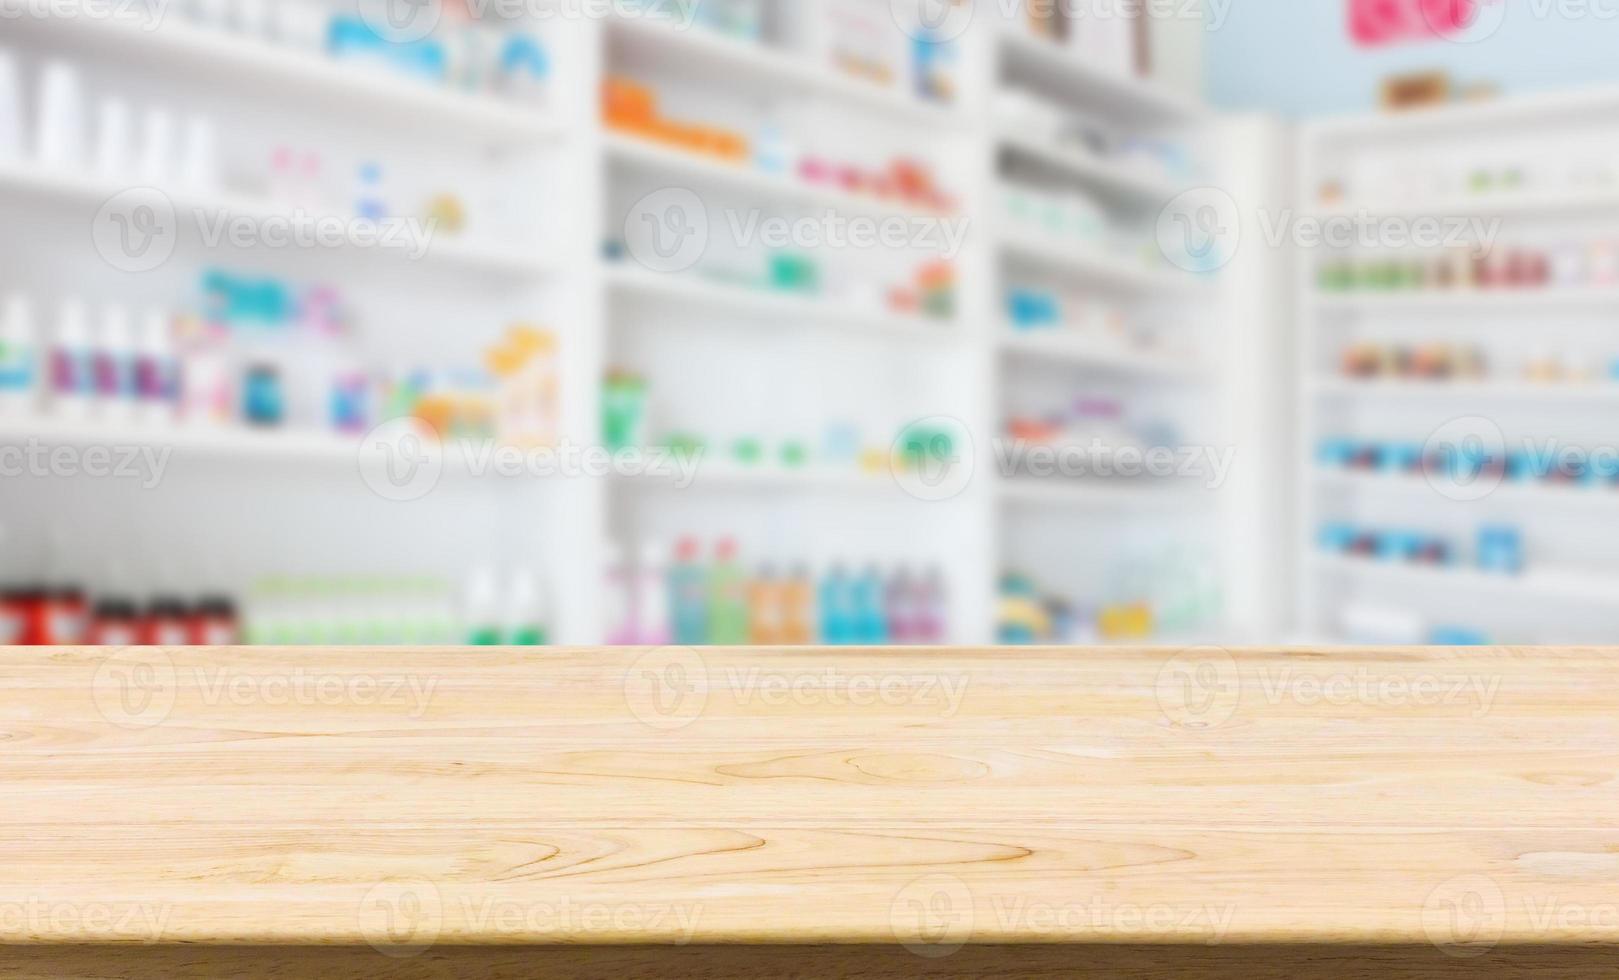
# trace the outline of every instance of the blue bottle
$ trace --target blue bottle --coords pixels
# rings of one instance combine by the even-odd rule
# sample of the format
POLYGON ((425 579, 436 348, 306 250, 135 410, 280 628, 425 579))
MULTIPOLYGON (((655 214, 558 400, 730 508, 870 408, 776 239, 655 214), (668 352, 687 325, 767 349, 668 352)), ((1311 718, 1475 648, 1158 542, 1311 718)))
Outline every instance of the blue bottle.
POLYGON ((841 566, 835 566, 822 581, 819 591, 819 606, 820 628, 822 642, 829 645, 846 645, 855 641, 851 627, 850 604, 850 581, 841 566))
POLYGON ((693 646, 707 644, 709 637, 709 609, 708 576, 698 560, 698 543, 688 537, 679 543, 675 562, 669 569, 668 578, 670 597, 669 603, 673 642, 680 645, 693 646))
POLYGON ((853 586, 853 608, 855 616, 855 642, 867 645, 883 645, 889 640, 889 629, 885 603, 886 589, 882 575, 876 566, 870 566, 853 586))

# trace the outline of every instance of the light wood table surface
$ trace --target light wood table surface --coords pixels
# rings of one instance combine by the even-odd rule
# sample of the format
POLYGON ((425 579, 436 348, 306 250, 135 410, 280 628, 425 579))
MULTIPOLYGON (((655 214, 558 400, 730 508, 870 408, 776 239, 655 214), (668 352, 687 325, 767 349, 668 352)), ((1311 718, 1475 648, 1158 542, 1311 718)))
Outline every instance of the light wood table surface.
POLYGON ((742 975, 1619 976, 1619 898, 1619 651, 871 650, 668 650, 649 651, 0 650, 0 945, 0 976, 199 975, 354 975, 742 975))

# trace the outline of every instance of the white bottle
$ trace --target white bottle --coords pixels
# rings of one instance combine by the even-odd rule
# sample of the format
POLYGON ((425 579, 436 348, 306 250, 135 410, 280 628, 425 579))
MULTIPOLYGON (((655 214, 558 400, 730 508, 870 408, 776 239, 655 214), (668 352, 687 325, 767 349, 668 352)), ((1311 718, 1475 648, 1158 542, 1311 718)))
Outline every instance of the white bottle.
POLYGON ((637 643, 646 646, 662 646, 671 643, 669 603, 668 570, 669 553, 664 544, 654 542, 643 545, 640 565, 637 571, 637 583, 635 594, 638 606, 636 618, 638 632, 637 643))
POLYGON ((51 358, 51 400, 53 413, 68 419, 80 420, 88 417, 94 390, 94 380, 92 376, 92 345, 89 311, 81 300, 71 298, 63 302, 53 344, 51 358))
POLYGON ((104 419, 116 422, 129 422, 134 416, 134 370, 136 349, 132 319, 127 309, 114 303, 104 310, 100 335, 95 351, 95 391, 97 414, 104 419))
POLYGON ((0 308, 0 412, 11 416, 36 411, 40 384, 40 364, 38 338, 30 305, 26 297, 18 292, 6 297, 4 306, 0 308))
POLYGON ((14 56, 9 49, 0 48, 0 163, 15 163, 24 156, 22 100, 20 73, 14 56))
POLYGON ((502 642, 502 614, 498 576, 493 568, 481 567, 474 571, 467 583, 462 613, 463 631, 461 642, 470 646, 499 646, 502 642))
POLYGON ((174 117, 167 109, 155 106, 148 108, 143 119, 141 148, 136 170, 137 178, 155 186, 162 186, 172 181, 176 171, 177 135, 174 117))
POLYGON ((93 170, 99 176, 113 180, 123 180, 132 172, 133 116, 129 104, 118 97, 103 99, 99 106, 93 170))
POLYGON ((44 66, 41 77, 39 112, 37 119, 35 159, 45 167, 75 170, 83 168, 86 162, 86 106, 80 75, 76 66, 63 61, 51 61, 44 66))
POLYGON ((545 593, 539 578, 531 569, 521 569, 514 575, 504 619, 504 642, 511 646, 535 647, 549 644, 548 611, 545 593))
POLYGON ((212 120, 204 116, 194 115, 187 117, 181 144, 178 180, 187 189, 210 194, 217 192, 221 185, 217 130, 212 120))
POLYGON ((137 419, 142 425, 167 426, 174 424, 178 389, 178 364, 168 314, 160 309, 148 310, 142 319, 136 350, 134 387, 137 401, 137 419))

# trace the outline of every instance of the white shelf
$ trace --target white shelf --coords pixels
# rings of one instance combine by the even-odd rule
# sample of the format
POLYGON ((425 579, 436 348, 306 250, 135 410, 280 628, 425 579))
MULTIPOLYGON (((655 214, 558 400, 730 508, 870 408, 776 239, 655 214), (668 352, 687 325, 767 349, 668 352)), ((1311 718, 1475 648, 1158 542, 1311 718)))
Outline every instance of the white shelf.
POLYGON ((957 331, 950 321, 845 307, 816 298, 709 282, 691 274, 661 274, 620 264, 607 268, 606 279, 611 294, 624 300, 655 303, 660 309, 679 306, 771 322, 772 326, 806 324, 875 336, 908 339, 951 338, 957 331))
POLYGON ((793 175, 769 173, 753 167, 749 161, 733 162, 668 147, 624 133, 608 132, 603 142, 609 160, 617 165, 637 168, 667 177, 677 177, 773 202, 790 203, 837 209, 844 212, 866 215, 908 215, 950 219, 956 216, 907 203, 810 183, 793 175))
MULTIPOLYGON (((94 211, 117 195, 141 184, 58 170, 49 170, 26 163, 0 166, 0 194, 21 195, 33 199, 52 199, 72 206, 94 211)), ((465 271, 517 278, 538 278, 556 274, 556 268, 543 260, 527 258, 512 249, 459 239, 433 237, 428 244, 421 261, 465 271)), ((211 221, 225 215, 265 219, 300 220, 295 211, 271 202, 236 196, 172 189, 163 191, 181 216, 200 215, 211 221)), ((410 249, 384 245, 363 246, 351 243, 322 252, 373 253, 402 262, 412 261, 410 249)))
POLYGON ((1000 231, 1002 253, 1009 259, 1067 274, 1119 291, 1150 294, 1195 293, 1199 291, 1213 291, 1215 280, 1169 267, 1153 268, 1141 263, 1135 263, 1095 249, 1089 249, 1026 229, 1004 224, 1000 231))
POLYGON ((1182 482, 1151 480, 1112 480, 1108 479, 1007 477, 1000 480, 999 493, 1003 502, 1012 505, 1081 512, 1113 512, 1122 511, 1160 513, 1167 511, 1193 511, 1214 506, 1217 494, 1182 482))
POLYGON ((792 51, 725 36, 699 26, 683 29, 645 17, 618 17, 607 21, 610 40, 626 62, 641 70, 670 72, 687 82, 701 80, 754 93, 775 93, 824 98, 842 103, 850 109, 872 113, 915 126, 960 128, 973 121, 957 107, 930 103, 893 88, 838 74, 834 68, 817 66, 792 51))
POLYGON ((691 485, 682 487, 677 472, 659 472, 619 478, 620 484, 629 487, 668 492, 844 492, 901 497, 904 491, 891 475, 868 473, 852 467, 833 467, 818 465, 790 468, 775 464, 748 465, 728 460, 705 460, 699 462, 691 485))
POLYGON ((1577 91, 1561 91, 1510 97, 1502 99, 1419 108, 1397 112, 1360 113, 1310 122, 1302 127, 1303 135, 1310 140, 1335 140, 1404 139, 1414 136, 1431 137, 1456 133, 1472 138, 1486 130, 1504 127, 1543 127, 1551 123, 1583 123, 1592 118, 1608 117, 1619 111, 1619 86, 1609 85, 1583 86, 1577 91))
POLYGON ((1354 202, 1317 209, 1314 216, 1327 221, 1359 218, 1365 216, 1448 219, 1481 217, 1530 217, 1578 215, 1619 211, 1619 188, 1599 190, 1562 192, 1518 191, 1456 197, 1441 197, 1425 202, 1354 202))
POLYGON ((1521 575, 1494 574, 1463 567, 1432 567, 1392 563, 1369 558, 1358 558, 1317 554, 1313 560, 1314 568, 1325 574, 1349 575, 1363 581, 1416 592, 1428 588, 1443 588, 1505 598, 1601 604, 1619 603, 1619 579, 1607 573, 1575 570, 1534 570, 1521 575))
POLYGON ((1619 383, 1536 383, 1520 381, 1450 381, 1358 380, 1319 376, 1308 383, 1309 390, 1321 396, 1453 400, 1492 400, 1496 401, 1593 402, 1619 401, 1619 383))
POLYGON ((555 119, 535 108, 501 102, 495 97, 461 93, 401 74, 348 64, 326 57, 187 23, 173 10, 154 29, 135 16, 6 18, 7 31, 31 38, 29 42, 67 44, 102 61, 128 60, 152 69, 184 69, 212 87, 224 86, 324 113, 344 114, 367 122, 380 120, 418 132, 429 127, 502 145, 559 139, 566 131, 555 119))
POLYGON ((1044 91, 1065 93, 1074 103, 1095 109, 1117 118, 1138 123, 1195 123, 1207 118, 1207 110, 1195 101, 1153 80, 1101 70, 1085 63, 1080 56, 1056 43, 1036 37, 1018 29, 1002 29, 1000 36, 1002 55, 1013 78, 1038 84, 1044 91))
POLYGON ((333 463, 354 462, 360 454, 360 437, 333 434, 174 425, 139 426, 132 423, 70 420, 48 417, 0 419, 0 443, 18 445, 36 441, 42 445, 79 447, 101 445, 169 448, 188 457, 234 461, 259 460, 277 462, 333 463))
MULTIPOLYGON (((1555 507, 1567 504, 1619 508, 1619 489, 1583 484, 1566 486, 1503 481, 1484 500, 1518 504, 1555 507)), ((1455 499, 1444 495, 1421 476, 1338 470, 1319 466, 1311 474, 1317 486, 1413 498, 1427 498, 1441 504, 1455 503, 1455 499)))
POLYGON ((1333 293, 1316 291, 1311 294, 1312 303, 1321 311, 1370 312, 1454 312, 1472 314, 1497 312, 1516 315, 1528 312, 1569 309, 1576 310, 1619 308, 1619 287, 1557 288, 1540 289, 1457 290, 1447 291, 1408 291, 1333 293))
POLYGON ((1163 178, 1142 175, 1126 166, 1103 159, 1085 151, 1061 146, 1004 130, 996 140, 1002 149, 1133 203, 1162 206, 1185 190, 1163 178))
POLYGON ((1003 353, 1045 363, 1057 363, 1152 379, 1199 382, 1212 380, 1212 374, 1206 366, 1190 360, 1176 360, 1164 355, 1130 350, 1116 345, 1101 344, 1059 328, 1003 333, 998 340, 1003 353))

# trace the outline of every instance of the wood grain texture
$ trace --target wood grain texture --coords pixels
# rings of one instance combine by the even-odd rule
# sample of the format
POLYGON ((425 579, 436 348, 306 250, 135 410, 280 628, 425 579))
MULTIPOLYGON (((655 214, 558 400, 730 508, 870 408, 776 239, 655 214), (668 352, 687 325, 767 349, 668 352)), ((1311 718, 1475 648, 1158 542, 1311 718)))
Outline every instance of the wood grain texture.
POLYGON ((901 947, 910 960, 954 959, 987 942, 1218 949, 1269 942, 1442 949, 1441 963, 1523 947, 1619 943, 1619 660, 1605 650, 1290 651, 1178 651, 694 651, 0 650, 0 942, 30 944, 371 944, 403 964, 464 945, 570 944, 869 943, 901 947))

